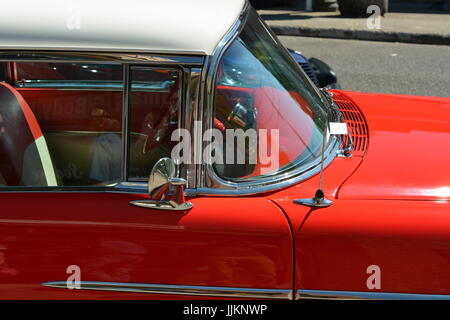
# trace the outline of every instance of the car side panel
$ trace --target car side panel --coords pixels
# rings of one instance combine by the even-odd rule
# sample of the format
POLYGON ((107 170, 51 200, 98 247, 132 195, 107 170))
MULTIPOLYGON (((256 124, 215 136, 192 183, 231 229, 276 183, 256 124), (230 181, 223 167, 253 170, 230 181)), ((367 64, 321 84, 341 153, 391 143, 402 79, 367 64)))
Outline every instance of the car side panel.
POLYGON ((296 255, 296 288, 307 290, 380 292, 401 293, 450 294, 450 207, 448 202, 424 201, 335 200, 334 204, 328 208, 312 209, 294 204, 288 198, 277 202, 294 222, 296 255), (376 266, 380 268, 380 288, 374 287, 374 271, 369 266, 376 266))
POLYGON ((264 198, 201 198, 191 199, 194 207, 190 212, 174 212, 153 210, 131 206, 130 201, 145 198, 139 195, 112 193, 41 193, 26 192, 22 193, 0 193, 0 249, 4 262, 0 271, 0 299, 111 298, 177 298, 171 296, 61 289, 44 287, 40 284, 49 281, 66 281, 70 274, 65 273, 69 265, 78 265, 81 270, 81 281, 90 281, 243 288, 292 289, 293 278, 292 239, 288 223, 282 211, 270 201, 264 198))

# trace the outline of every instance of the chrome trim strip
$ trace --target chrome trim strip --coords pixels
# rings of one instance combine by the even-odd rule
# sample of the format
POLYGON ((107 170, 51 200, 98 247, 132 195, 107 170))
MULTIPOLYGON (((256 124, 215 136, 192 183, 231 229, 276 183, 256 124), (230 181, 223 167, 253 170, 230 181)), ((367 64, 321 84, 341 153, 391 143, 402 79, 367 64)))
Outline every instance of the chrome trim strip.
POLYGON ((139 64, 168 65, 190 65, 203 66, 204 55, 178 55, 142 53, 112 53, 90 52, 79 52, 73 51, 69 52, 65 51, 45 51, 35 50, 31 51, 3 50, 0 53, 0 62, 9 62, 13 61, 30 62, 50 62, 54 63, 61 62, 86 63, 105 63, 105 64, 114 62, 139 64))
MULTIPOLYGON (((199 68, 190 68, 189 80, 185 82, 187 82, 186 99, 185 107, 183 111, 184 117, 184 127, 190 132, 193 137, 193 140, 191 140, 191 149, 194 153, 194 147, 196 144, 192 142, 197 140, 202 138, 197 137, 194 128, 194 123, 198 120, 201 96, 202 80, 202 75, 203 69, 199 68)), ((184 174, 188 182, 187 188, 195 188, 197 183, 197 166, 193 160, 190 164, 184 164, 185 170, 184 174)))
MULTIPOLYGON (((292 290, 286 289, 264 289, 244 288, 222 287, 196 286, 173 285, 151 284, 129 283, 103 282, 81 281, 80 286, 82 290, 96 290, 105 291, 128 292, 154 294, 186 295, 199 296, 223 297, 244 298, 280 299, 292 299, 292 290)), ((43 282, 41 286, 56 288, 68 289, 66 281, 43 282)))
MULTIPOLYGON (((0 193, 52 193, 101 193, 99 192, 108 193, 128 194, 126 193, 148 195, 148 190, 147 183, 143 182, 129 182, 121 182, 110 185, 102 186, 86 186, 82 187, 78 186, 62 186, 40 187, 27 187, 22 186, 4 187, 0 186, 0 193)), ((193 197, 197 194, 195 189, 185 189, 185 195, 188 197, 193 197)))
POLYGON ((402 293, 380 292, 368 292, 346 291, 337 291, 315 290, 305 290, 299 289, 296 295, 296 299, 320 299, 343 300, 348 300, 361 299, 366 300, 370 299, 381 300, 450 300, 450 295, 428 294, 418 294, 402 293))
MULTIPOLYGON (((119 134, 123 132, 119 131, 90 131, 72 130, 48 130, 42 133, 45 135, 48 134, 65 134, 84 135, 96 135, 108 133, 119 134)), ((137 136, 146 136, 145 134, 133 132, 130 134, 137 136)))
POLYGON ((123 64, 123 83, 122 120, 122 141, 121 176, 121 180, 126 181, 128 177, 128 155, 129 137, 130 115, 130 100, 131 84, 130 77, 131 69, 129 64, 123 64))
MULTIPOLYGON (((265 179, 258 182, 251 181, 247 182, 239 182, 239 183, 227 181, 219 177, 210 166, 207 167, 209 175, 208 176, 210 182, 214 182, 216 184, 206 187, 197 188, 197 195, 235 196, 246 195, 251 195, 284 188, 309 178, 320 171, 320 157, 309 163, 307 168, 301 166, 287 172, 278 174, 270 177, 269 179, 265 179)), ((335 157, 339 148, 340 140, 333 137, 333 141, 328 145, 324 162, 324 168, 326 168, 332 161, 335 157)))
MULTIPOLYGON (((196 183, 195 187, 196 189, 204 185, 204 175, 203 164, 197 162, 198 154, 202 155, 203 141, 203 130, 202 126, 196 127, 193 122, 192 127, 192 132, 193 142, 192 147, 194 162, 196 166, 196 183)), ((211 56, 207 56, 205 59, 205 67, 202 69, 201 78, 199 102, 196 116, 193 121, 202 121, 204 126, 207 127, 205 125, 204 114, 206 110, 205 106, 207 105, 208 97, 206 85, 208 77, 208 67, 211 63, 211 56)))

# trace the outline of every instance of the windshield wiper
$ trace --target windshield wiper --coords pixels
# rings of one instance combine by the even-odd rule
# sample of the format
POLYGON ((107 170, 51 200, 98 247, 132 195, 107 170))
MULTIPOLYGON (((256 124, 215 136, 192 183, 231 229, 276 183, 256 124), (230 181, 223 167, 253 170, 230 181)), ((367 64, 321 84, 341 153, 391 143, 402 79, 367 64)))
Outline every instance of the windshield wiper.
POLYGON ((332 97, 333 97, 333 93, 328 91, 328 89, 322 88, 318 89, 322 94, 326 103, 326 107, 328 114, 331 119, 330 121, 338 121, 340 117, 340 112, 332 97))

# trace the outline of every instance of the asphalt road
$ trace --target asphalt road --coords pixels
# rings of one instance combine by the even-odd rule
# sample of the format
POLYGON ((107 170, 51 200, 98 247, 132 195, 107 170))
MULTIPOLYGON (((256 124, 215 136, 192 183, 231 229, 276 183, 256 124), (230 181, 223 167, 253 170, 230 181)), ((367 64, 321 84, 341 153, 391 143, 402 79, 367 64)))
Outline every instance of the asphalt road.
POLYGON ((380 93, 387 93, 430 96, 450 97, 450 46, 443 46, 397 43, 368 41, 299 37, 279 36, 280 39, 285 46, 299 51, 308 57, 315 57, 321 59, 327 63, 335 70, 342 88, 346 90, 380 93))

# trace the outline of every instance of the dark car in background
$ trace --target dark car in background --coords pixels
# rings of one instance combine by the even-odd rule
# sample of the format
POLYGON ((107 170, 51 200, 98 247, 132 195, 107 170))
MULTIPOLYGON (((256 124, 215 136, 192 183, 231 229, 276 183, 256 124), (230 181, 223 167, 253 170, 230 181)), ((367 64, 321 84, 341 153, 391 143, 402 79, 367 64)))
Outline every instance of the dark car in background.
POLYGON ((339 89, 341 88, 338 82, 336 74, 332 68, 327 64, 321 60, 317 58, 312 57, 308 59, 303 55, 299 52, 292 49, 288 49, 294 59, 298 63, 313 82, 317 86, 321 88, 328 88, 339 89))

